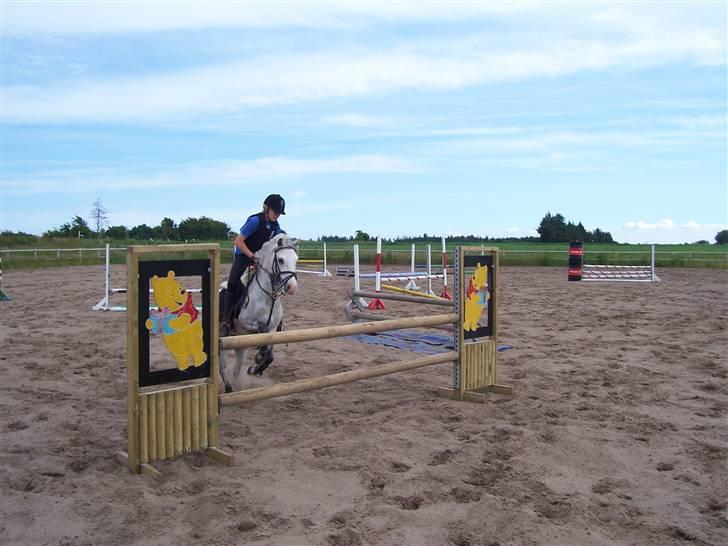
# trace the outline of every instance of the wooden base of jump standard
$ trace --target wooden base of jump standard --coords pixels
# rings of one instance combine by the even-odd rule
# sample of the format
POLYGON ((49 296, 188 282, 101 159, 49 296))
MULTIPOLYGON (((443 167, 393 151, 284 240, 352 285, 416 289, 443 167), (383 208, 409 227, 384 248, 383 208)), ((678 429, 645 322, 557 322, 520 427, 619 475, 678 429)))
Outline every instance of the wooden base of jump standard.
POLYGON ((439 396, 455 400, 480 403, 484 403, 487 399, 487 394, 498 394, 513 395, 513 387, 508 385, 492 385, 490 386, 475 390, 460 391, 452 388, 438 388, 437 392, 439 396))
MULTIPOLYGON (((234 462, 234 456, 216 447, 208 447, 203 451, 206 455, 217 462, 226 466, 231 466, 234 462)), ((156 480, 161 482, 164 479, 162 473, 149 463, 141 463, 139 467, 139 473, 150 476, 156 480)), ((128 455, 125 451, 118 451, 116 454, 117 461, 128 468, 131 468, 128 455)))

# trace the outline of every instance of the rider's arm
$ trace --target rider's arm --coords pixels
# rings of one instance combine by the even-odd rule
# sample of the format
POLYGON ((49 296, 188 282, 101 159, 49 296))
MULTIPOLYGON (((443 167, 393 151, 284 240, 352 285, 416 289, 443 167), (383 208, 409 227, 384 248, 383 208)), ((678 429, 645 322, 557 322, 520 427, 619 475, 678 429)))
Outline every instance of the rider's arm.
POLYGON ((254 254, 247 246, 245 243, 245 236, 239 233, 234 241, 234 245, 247 257, 252 258, 254 254))
POLYGON ((252 216, 242 227, 234 242, 234 246, 238 248, 245 256, 251 258, 255 255, 248 247, 245 242, 245 239, 249 237, 256 232, 259 226, 259 221, 257 216, 252 216))

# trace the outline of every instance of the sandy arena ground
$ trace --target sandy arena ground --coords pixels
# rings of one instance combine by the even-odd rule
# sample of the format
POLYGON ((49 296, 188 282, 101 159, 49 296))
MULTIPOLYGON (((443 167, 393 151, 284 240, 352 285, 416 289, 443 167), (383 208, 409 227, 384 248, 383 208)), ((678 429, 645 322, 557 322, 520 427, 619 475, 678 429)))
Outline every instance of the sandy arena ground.
MULTIPOLYGON (((167 478, 163 484, 129 473, 113 456, 126 442, 125 314, 90 311, 102 294, 102 266, 4 272, 3 287, 14 300, 1 304, 0 543, 10 545, 230 544, 436 545, 590 544, 728 544, 728 271, 660 269, 661 283, 567 283, 563 268, 502 268, 500 292, 501 341, 516 347, 500 356, 501 381, 515 385, 515 396, 494 396, 484 405, 455 402, 436 397, 434 387, 451 384, 449 364, 224 410, 221 419, 222 446, 237 456, 231 469, 198 455, 156 465, 167 478)), ((281 347, 265 382, 280 382, 418 356, 412 353, 341 339, 281 347)), ((344 323, 343 304, 352 279, 303 277, 299 294, 287 302, 288 328, 344 323)), ((114 286, 123 286, 124 266, 113 266, 114 286)), ((412 308, 392 306, 389 313, 411 314, 412 308)))

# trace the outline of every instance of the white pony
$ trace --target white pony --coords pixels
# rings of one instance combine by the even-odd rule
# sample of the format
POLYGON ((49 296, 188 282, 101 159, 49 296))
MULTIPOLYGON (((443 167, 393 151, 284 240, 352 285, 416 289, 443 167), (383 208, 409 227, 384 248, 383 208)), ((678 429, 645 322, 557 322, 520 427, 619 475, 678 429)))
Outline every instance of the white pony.
MULTIPOLYGON (((233 330, 234 334, 257 333, 265 333, 277 330, 282 323, 284 309, 281 296, 295 294, 297 287, 296 267, 298 258, 298 240, 283 233, 272 238, 256 253, 258 264, 248 283, 246 298, 238 316, 233 319, 233 330)), ((235 349, 236 357, 234 369, 229 369, 223 355, 224 351, 220 351, 220 370, 226 392, 232 392, 244 362, 245 349, 235 349)), ((262 375, 263 371, 273 362, 273 346, 263 346, 258 348, 254 364, 247 368, 248 375, 262 375)))

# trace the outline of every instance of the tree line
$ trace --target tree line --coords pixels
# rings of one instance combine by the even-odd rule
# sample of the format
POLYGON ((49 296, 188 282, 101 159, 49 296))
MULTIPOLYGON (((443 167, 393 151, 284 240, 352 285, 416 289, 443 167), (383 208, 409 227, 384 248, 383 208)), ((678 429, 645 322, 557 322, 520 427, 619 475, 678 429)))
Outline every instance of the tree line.
MULTIPOLYGON (((115 240, 160 240, 164 241, 221 240, 232 238, 235 234, 227 223, 203 216, 198 218, 187 218, 176 224, 171 218, 165 217, 157 226, 150 226, 144 223, 129 228, 122 225, 108 225, 108 214, 98 198, 93 204, 90 216, 91 223, 78 215, 58 227, 44 232, 42 237, 57 238, 103 238, 115 240)), ((587 230, 580 221, 576 223, 567 220, 562 214, 547 212, 541 220, 537 229, 538 236, 512 237, 494 237, 470 235, 447 236, 445 241, 474 243, 493 242, 525 242, 564 243, 575 240, 591 243, 615 243, 612 234, 597 227, 591 231, 587 230)), ((341 243, 373 240, 373 236, 361 230, 357 230, 353 235, 325 235, 318 238, 319 242, 341 243)), ((418 236, 401 236, 382 240, 391 243, 415 243, 440 242, 441 236, 425 233, 418 236)), ((728 244, 728 230, 722 230, 715 237, 716 245, 728 244)), ((6 231, 2 235, 33 236, 21 233, 16 234, 6 231)))

